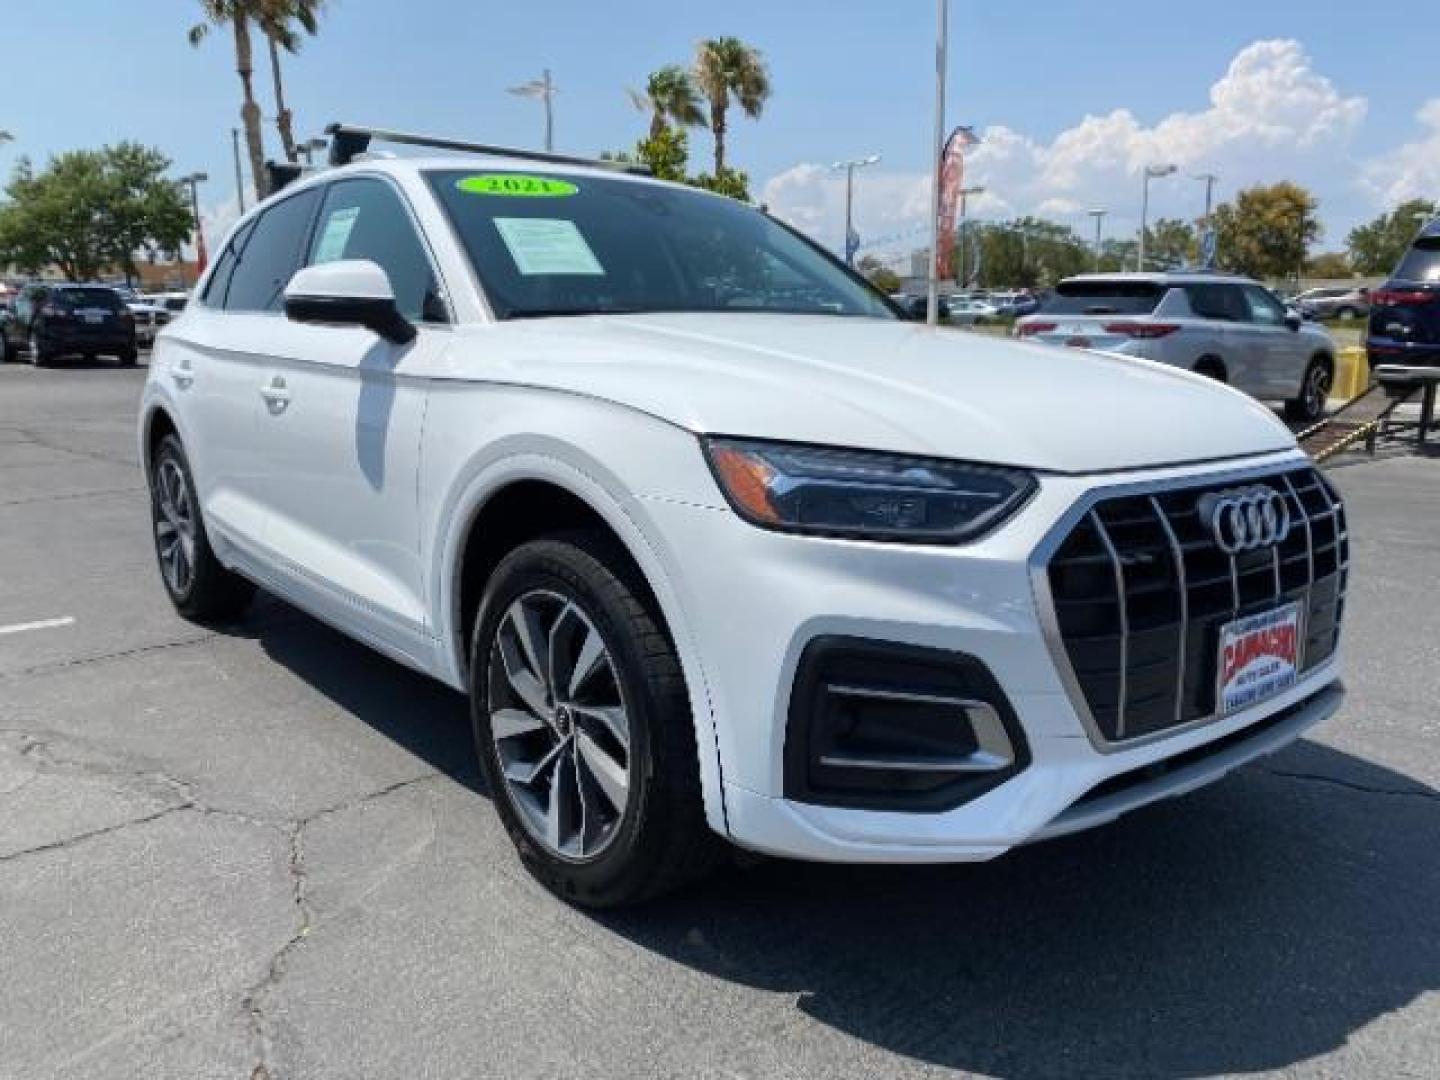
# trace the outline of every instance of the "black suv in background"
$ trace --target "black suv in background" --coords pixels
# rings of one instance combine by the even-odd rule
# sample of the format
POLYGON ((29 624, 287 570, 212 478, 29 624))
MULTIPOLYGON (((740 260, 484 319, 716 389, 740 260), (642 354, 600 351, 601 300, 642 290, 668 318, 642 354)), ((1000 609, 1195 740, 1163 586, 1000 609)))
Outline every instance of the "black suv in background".
POLYGON ((0 338, 0 358, 7 361, 23 357, 39 367, 63 355, 78 355, 90 359, 98 355, 114 356, 124 365, 134 364, 138 355, 134 318, 117 290, 105 286, 61 284, 25 286, 3 315, 0 338))
POLYGON ((1387 281, 1370 295, 1371 308, 1366 345, 1372 370, 1383 366, 1388 369, 1377 374, 1381 381, 1393 385, 1405 385, 1407 368, 1440 369, 1440 218, 1436 218, 1422 229, 1387 281))

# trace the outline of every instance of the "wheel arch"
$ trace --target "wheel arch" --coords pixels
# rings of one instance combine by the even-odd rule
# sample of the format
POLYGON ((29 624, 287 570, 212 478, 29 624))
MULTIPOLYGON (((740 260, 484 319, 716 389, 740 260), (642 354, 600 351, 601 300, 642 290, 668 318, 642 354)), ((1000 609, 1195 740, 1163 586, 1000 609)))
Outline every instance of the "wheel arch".
POLYGON ((1218 380, 1229 386, 1230 382, 1228 366, 1219 354, 1212 351, 1203 354, 1197 358, 1191 368, 1194 373, 1205 374, 1212 370, 1218 372, 1218 380))
POLYGON ((529 437, 526 451, 500 455, 465 481, 442 514, 434 545, 435 593, 432 599, 440 669, 436 674, 454 688, 464 690, 468 680, 468 651, 474 619, 485 584, 499 561, 515 545, 542 533, 584 525, 603 529, 629 559, 647 589, 673 643, 682 668, 695 729, 702 792, 707 820, 716 831, 726 833, 717 735, 708 685, 679 592, 668 572, 663 548, 634 497, 614 494, 628 489, 616 479, 603 483, 604 469, 594 462, 574 460, 581 453, 569 447, 546 446, 541 451, 529 437))

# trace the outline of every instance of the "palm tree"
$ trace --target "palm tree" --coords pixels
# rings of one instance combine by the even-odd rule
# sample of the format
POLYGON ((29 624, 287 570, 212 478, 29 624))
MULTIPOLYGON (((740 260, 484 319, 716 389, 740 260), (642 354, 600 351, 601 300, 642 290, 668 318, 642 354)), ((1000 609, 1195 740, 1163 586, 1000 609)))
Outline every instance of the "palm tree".
POLYGON ((242 84, 243 101, 241 114, 256 196, 264 199, 268 187, 263 167, 264 151, 261 127, 261 112, 253 92, 253 51, 250 31, 252 24, 258 24, 269 0, 199 0, 205 20, 189 28, 188 39, 193 46, 199 46, 212 28, 229 26, 233 33, 237 72, 242 84))
POLYGON ((725 167, 725 139, 727 128, 727 112, 733 98, 747 116, 753 119, 758 118, 771 92, 769 77, 761 53, 733 36, 702 40, 698 45, 693 76, 709 103, 710 123, 715 143, 714 152, 715 174, 718 179, 725 167))
POLYGON ((318 30, 318 14, 324 0, 261 0, 258 21, 267 43, 276 107, 275 123, 281 139, 286 159, 292 163, 298 161, 298 151, 293 134, 293 115, 285 101, 280 62, 280 49, 293 54, 298 50, 302 33, 313 36, 318 30))
POLYGON ((644 92, 632 90, 628 92, 637 109, 651 113, 650 139, 656 139, 671 122, 683 127, 693 127, 706 123, 695 84, 689 73, 680 65, 668 65, 650 74, 644 92))

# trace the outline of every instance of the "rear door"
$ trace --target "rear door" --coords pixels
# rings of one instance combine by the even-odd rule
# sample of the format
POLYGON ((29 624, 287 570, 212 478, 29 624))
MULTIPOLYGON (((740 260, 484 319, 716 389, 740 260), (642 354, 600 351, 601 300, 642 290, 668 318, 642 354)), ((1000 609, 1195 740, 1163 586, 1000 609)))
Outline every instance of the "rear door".
POLYGON ((1185 289, 1192 310, 1204 323, 1207 333, 1195 341, 1193 367, 1204 359, 1217 355, 1224 368, 1228 383, 1251 394, 1258 394, 1264 385, 1264 353, 1266 345, 1251 325, 1249 304, 1240 285, 1223 282, 1206 282, 1187 285, 1185 289))
POLYGON ((304 604, 353 628, 359 622, 366 637, 410 658, 420 658, 426 623, 417 502, 418 466, 428 380, 450 343, 448 308, 435 266, 402 193, 386 177, 359 176, 339 180, 326 187, 305 261, 309 265, 344 259, 369 259, 386 271, 402 314, 418 327, 416 340, 399 346, 362 327, 286 322, 265 373, 260 438, 265 458, 262 499, 271 514, 266 541, 283 568, 293 568, 288 587, 304 604))
POLYGON ((202 301, 194 305, 185 319, 176 321, 151 362, 162 367, 159 378, 166 381, 182 413, 191 443, 187 446, 207 521, 239 548, 237 558, 260 577, 266 572, 259 559, 268 517, 261 485, 263 458, 257 425, 266 375, 286 324, 280 312, 281 292, 302 258, 319 193, 306 188, 267 207, 238 233, 221 254, 202 301))

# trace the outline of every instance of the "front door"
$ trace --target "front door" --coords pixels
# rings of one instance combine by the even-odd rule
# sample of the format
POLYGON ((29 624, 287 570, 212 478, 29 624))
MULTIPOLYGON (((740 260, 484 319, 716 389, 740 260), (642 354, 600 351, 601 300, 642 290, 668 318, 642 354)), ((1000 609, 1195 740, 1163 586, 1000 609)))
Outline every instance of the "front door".
POLYGON ((400 193, 386 179, 358 176, 327 186, 309 245, 307 265, 342 259, 370 259, 385 269, 402 313, 418 326, 417 338, 399 346, 364 328, 286 322, 282 348, 273 355, 261 391, 260 442, 264 450, 264 500, 270 515, 265 543, 302 602, 396 654, 419 660, 427 634, 417 506, 418 467, 428 379, 449 347, 448 313, 433 266, 400 193))

